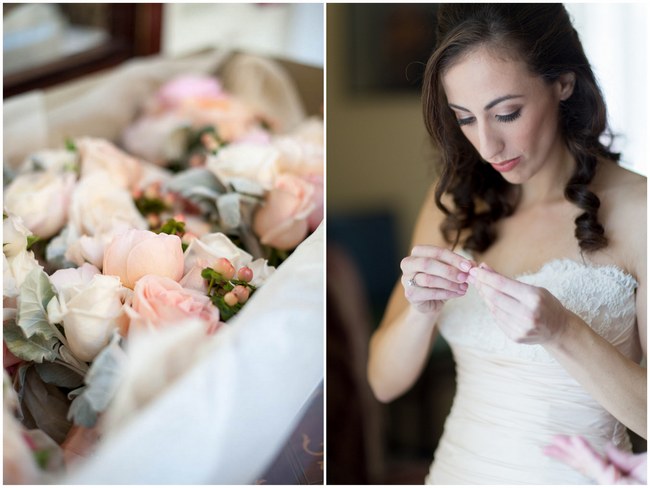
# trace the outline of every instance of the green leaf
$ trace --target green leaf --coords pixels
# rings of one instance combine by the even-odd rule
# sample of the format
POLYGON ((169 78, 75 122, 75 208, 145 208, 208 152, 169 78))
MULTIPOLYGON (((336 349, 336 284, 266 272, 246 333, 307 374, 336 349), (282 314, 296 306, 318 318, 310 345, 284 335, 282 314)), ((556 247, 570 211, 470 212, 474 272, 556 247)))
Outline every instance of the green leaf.
MULTIPOLYGON (((96 357, 85 379, 86 386, 72 402, 68 416, 76 424, 88 427, 94 426, 97 418, 97 414, 103 412, 115 395, 121 380, 126 357, 125 353, 119 345, 119 334, 115 333, 109 344, 96 357)), ((78 394, 77 390, 71 393, 78 394)))
POLYGON ((76 388, 84 384, 84 378, 79 373, 61 364, 55 363, 43 363, 41 364, 36 364, 35 367, 36 371, 44 382, 50 384, 65 388, 76 388))
POLYGON ((24 360, 39 363, 46 361, 54 361, 58 356, 57 352, 60 342, 57 337, 44 338, 40 335, 34 335, 27 339, 22 329, 12 322, 5 322, 3 329, 3 337, 8 349, 16 356, 24 360))
POLYGON ((73 139, 68 137, 68 138, 65 139, 65 147, 68 151, 72 151, 76 152, 78 150, 76 145, 73 139))
POLYGON ((55 295, 54 289, 50 282, 46 273, 41 268, 34 268, 27 276, 20 290, 17 312, 17 324, 24 332, 26 337, 29 338, 34 335, 39 335, 44 339, 49 339, 57 335, 57 330, 48 322, 46 309, 49 302, 55 295))
POLYGON ((67 418, 70 402, 59 388, 53 385, 45 384, 33 367, 28 369, 26 373, 21 404, 21 409, 24 417, 23 424, 29 428, 37 428, 43 431, 56 442, 60 444, 64 441, 71 426, 67 418))
POLYGON ((29 250, 31 246, 41 239, 40 238, 40 237, 33 235, 27 237, 27 250, 29 250))
POLYGON ((164 233, 170 235, 181 235, 185 233, 185 223, 177 221, 171 217, 165 222, 157 232, 158 233, 164 233))

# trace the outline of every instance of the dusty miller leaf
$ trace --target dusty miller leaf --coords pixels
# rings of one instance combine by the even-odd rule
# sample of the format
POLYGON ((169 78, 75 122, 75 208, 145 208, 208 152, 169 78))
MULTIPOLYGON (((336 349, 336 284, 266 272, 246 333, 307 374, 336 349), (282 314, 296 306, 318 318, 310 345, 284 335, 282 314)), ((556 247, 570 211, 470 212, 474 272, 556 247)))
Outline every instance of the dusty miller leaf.
POLYGON ((32 361, 38 363, 45 361, 54 361, 58 356, 57 352, 60 342, 56 337, 44 338, 40 335, 34 335, 29 338, 25 337, 22 329, 13 322, 5 322, 3 329, 3 337, 8 349, 17 357, 27 361, 32 361))
POLYGON ((78 394, 72 402, 68 416, 76 424, 88 427, 94 426, 98 414, 104 411, 116 393, 119 386, 126 358, 126 354, 119 345, 119 334, 115 334, 109 344, 98 355, 91 366, 85 379, 86 386, 79 395, 77 390, 70 393, 69 398, 78 394))
POLYGON ((20 294, 18 298, 17 319, 17 324, 24 332, 27 339, 37 334, 44 339, 49 339, 55 336, 55 330, 53 325, 50 325, 47 319, 47 305, 51 299, 55 296, 55 292, 46 273, 41 268, 34 268, 27 276, 20 289, 20 294))
POLYGON ((53 363, 45 363, 41 364, 36 364, 35 367, 36 371, 44 382, 50 384, 65 388, 76 388, 82 385, 84 381, 83 376, 67 367, 61 364, 53 363))

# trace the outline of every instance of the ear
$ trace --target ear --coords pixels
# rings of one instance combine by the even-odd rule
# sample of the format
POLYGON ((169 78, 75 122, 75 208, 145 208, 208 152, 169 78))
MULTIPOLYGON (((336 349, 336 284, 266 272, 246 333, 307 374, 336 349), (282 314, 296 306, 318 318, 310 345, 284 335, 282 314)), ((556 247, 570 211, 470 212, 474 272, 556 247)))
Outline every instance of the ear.
POLYGON ((567 72, 560 75, 557 81, 558 92, 560 100, 564 101, 571 97, 574 89, 575 83, 575 72, 567 72))

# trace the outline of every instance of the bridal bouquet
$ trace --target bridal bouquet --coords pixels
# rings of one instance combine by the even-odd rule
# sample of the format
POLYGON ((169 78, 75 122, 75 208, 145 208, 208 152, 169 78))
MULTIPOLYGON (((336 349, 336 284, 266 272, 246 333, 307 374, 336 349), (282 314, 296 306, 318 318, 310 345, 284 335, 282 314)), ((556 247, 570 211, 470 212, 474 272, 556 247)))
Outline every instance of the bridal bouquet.
POLYGON ((145 104, 139 118, 124 131, 120 147, 104 139, 83 137, 67 140, 65 149, 44 150, 31 155, 15 173, 5 172, 3 227, 3 326, 5 449, 5 470, 15 482, 36 482, 48 479, 35 475, 61 468, 60 445, 70 441, 72 424, 89 428, 128 413, 147 402, 200 356, 205 339, 219 334, 298 245, 319 226, 323 211, 323 129, 321 120, 309 120, 282 136, 273 132, 274 121, 261 118, 243 102, 225 92, 217 79, 204 76, 182 76, 162 86, 145 104), (130 393, 120 395, 132 358, 169 363, 153 384, 132 383, 130 393), (162 337, 154 354, 148 351, 154 337, 162 337), (117 402, 121 413, 105 411, 117 402))

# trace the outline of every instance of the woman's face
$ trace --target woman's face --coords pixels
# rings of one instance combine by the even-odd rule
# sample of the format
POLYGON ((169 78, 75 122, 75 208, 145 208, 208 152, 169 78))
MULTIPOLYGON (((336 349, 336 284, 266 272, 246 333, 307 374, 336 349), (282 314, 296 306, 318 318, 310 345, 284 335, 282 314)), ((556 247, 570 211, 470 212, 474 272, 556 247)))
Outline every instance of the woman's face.
POLYGON ((549 84, 529 72, 524 62, 496 55, 493 51, 480 47, 466 55, 447 70, 442 79, 449 106, 453 110, 463 133, 485 161, 489 163, 510 183, 523 183, 539 172, 541 168, 550 164, 562 164, 565 148, 559 130, 558 110, 560 100, 570 97, 573 84, 568 85, 559 81, 549 84))

